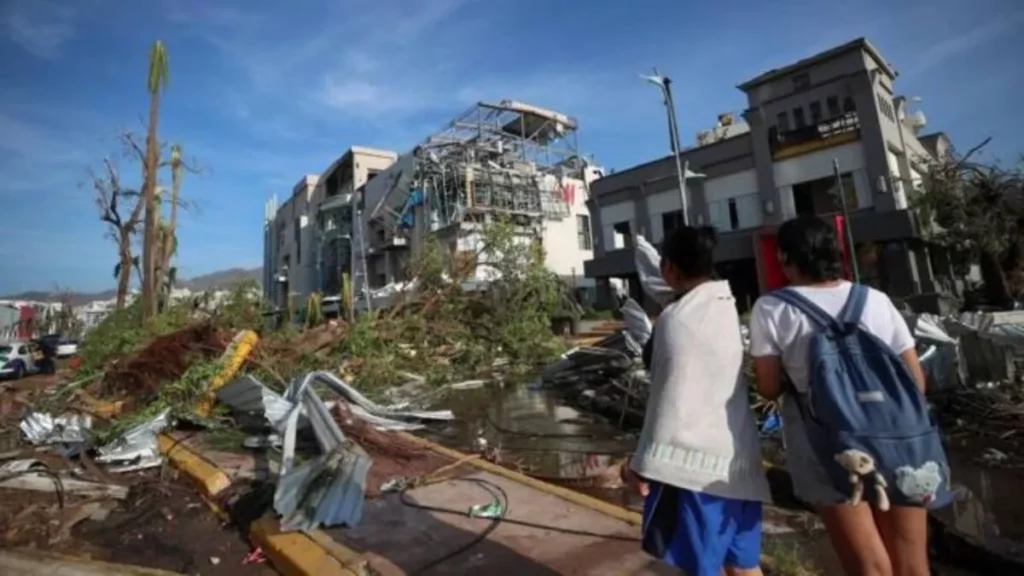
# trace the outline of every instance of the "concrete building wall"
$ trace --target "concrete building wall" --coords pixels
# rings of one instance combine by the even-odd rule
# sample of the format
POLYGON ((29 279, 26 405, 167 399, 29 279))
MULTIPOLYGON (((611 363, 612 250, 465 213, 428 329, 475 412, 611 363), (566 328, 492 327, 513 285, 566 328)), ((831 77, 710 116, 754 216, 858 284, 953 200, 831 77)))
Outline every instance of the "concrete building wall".
MULTIPOLYGON (((940 134, 917 139, 902 98, 893 96, 894 71, 865 39, 858 40, 767 73, 739 86, 747 95, 749 108, 743 115, 750 132, 684 151, 692 169, 706 176, 688 184, 692 224, 707 223, 718 227, 721 239, 715 260, 728 262, 754 258, 756 237, 797 214, 796 186, 803 184, 801 193, 828 198, 836 190, 813 188, 812 181, 831 178, 837 160, 852 214, 849 223, 858 241, 881 243, 885 272, 893 294, 901 296, 931 286, 927 250, 914 240, 920 234, 915 215, 909 209, 905 187, 918 186, 936 149, 949 144, 940 134)), ((635 273, 628 241, 613 232, 615 223, 629 219, 633 231, 641 231, 656 244, 663 239, 672 212, 680 208, 673 158, 666 157, 596 180, 590 207, 601 232, 594 259, 586 264, 587 274, 602 281, 635 273)), ((812 209, 821 214, 831 209, 815 200, 812 209)), ((807 196, 802 196, 803 210, 808 210, 807 196)))

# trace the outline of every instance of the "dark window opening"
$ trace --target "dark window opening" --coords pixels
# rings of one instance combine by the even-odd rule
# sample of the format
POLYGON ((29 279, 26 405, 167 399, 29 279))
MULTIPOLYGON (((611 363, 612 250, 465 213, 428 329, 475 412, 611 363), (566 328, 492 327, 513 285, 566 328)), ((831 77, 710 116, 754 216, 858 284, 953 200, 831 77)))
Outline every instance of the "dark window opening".
POLYGON ((821 104, 819 101, 815 101, 809 104, 809 108, 811 117, 811 121, 813 124, 817 124, 821 122, 822 118, 822 111, 821 104))
POLYGON ((302 252, 301 245, 301 219, 297 217, 294 221, 293 235, 296 248, 296 263, 301 265, 301 256, 302 252))
POLYGON ((671 231, 683 225, 683 218, 681 209, 663 213, 661 217, 662 221, 663 235, 667 238, 671 231))
POLYGON ((852 97, 848 96, 844 98, 843 105, 843 112, 847 113, 856 112, 856 106, 852 97))
POLYGON ((727 203, 728 205, 728 212, 729 216, 730 230, 735 230, 739 228, 739 219, 737 206, 735 198, 729 198, 727 203))
POLYGON ((780 132, 788 132, 790 129, 788 114, 786 112, 782 112, 777 115, 777 127, 780 132))
POLYGON ((829 116, 833 118, 840 115, 841 111, 839 104, 839 100, 837 96, 829 96, 826 100, 826 105, 829 116))
POLYGON ((803 108, 794 108, 792 112, 793 112, 794 121, 794 125, 796 129, 804 128, 806 125, 806 121, 803 108))
POLYGON ((368 182, 375 178, 381 171, 380 170, 376 170, 370 169, 367 173, 367 179, 366 181, 368 182))
POLYGON ((633 242, 631 230, 631 226, 629 221, 623 221, 625 222, 620 222, 613 225, 613 229, 615 233, 623 237, 623 247, 631 247, 633 242))
POLYGON ((577 215, 577 226, 578 248, 582 250, 593 250, 593 245, 590 218, 588 215, 577 215))
MULTIPOLYGON (((794 205, 797 215, 828 215, 837 213, 841 211, 841 206, 835 179, 833 176, 826 177, 800 183, 793 186, 793 197, 794 205)), ((857 196, 852 173, 846 173, 841 176, 847 209, 853 211, 858 209, 857 196)))

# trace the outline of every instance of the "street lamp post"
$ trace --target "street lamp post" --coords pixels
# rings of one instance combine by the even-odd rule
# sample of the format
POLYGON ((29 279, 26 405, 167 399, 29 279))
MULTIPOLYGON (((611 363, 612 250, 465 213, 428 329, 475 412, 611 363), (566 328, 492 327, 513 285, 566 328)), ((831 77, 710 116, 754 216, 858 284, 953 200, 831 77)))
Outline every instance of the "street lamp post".
POLYGON ((681 158, 677 118, 671 90, 671 79, 666 76, 660 75, 655 68, 652 75, 641 75, 642 79, 658 86, 662 91, 666 108, 671 147, 675 162, 680 192, 682 217, 683 225, 689 225, 689 206, 686 190, 687 173, 689 169, 688 160, 683 162, 681 158))

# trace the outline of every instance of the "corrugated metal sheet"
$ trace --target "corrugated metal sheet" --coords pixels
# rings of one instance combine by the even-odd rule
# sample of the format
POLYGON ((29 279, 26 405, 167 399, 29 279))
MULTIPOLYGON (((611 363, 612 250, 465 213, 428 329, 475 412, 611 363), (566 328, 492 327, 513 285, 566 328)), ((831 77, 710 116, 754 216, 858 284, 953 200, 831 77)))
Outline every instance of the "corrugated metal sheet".
POLYGON ((98 455, 95 460, 102 463, 131 461, 138 460, 152 462, 156 458, 161 458, 158 445, 157 435, 169 425, 170 415, 170 409, 166 409, 155 417, 129 430, 109 444, 98 449, 98 455))
POLYGON ((285 421, 282 465, 274 499, 275 510, 282 516, 282 530, 312 530, 322 524, 329 526, 341 525, 354 526, 361 520, 365 496, 365 479, 372 461, 361 447, 346 438, 313 388, 308 385, 311 380, 307 378, 288 390, 288 396, 301 399, 289 413, 285 421), (302 408, 304 410, 323 453, 318 457, 293 468, 296 435, 302 408))
POLYGON ((248 375, 236 379, 217 390, 216 395, 219 401, 240 412, 256 413, 263 414, 271 424, 283 421, 293 404, 252 376, 248 375))
POLYGON ((91 415, 66 415, 55 417, 48 413, 34 412, 24 417, 18 426, 31 444, 58 443, 79 443, 87 441, 92 423, 91 415))

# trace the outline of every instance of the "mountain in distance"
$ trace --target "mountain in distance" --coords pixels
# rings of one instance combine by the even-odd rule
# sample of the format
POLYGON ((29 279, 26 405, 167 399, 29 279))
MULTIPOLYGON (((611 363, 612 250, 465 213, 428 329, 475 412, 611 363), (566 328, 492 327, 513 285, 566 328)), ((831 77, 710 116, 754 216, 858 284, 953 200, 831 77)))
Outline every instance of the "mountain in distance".
MULTIPOLYGON (((184 280, 178 280, 175 288, 188 288, 194 291, 202 291, 229 288, 242 282, 253 280, 258 283, 262 283, 262 268, 231 268, 184 280)), ((44 301, 55 300, 58 296, 54 292, 44 291, 28 291, 22 293, 0 297, 0 299, 35 301, 44 301)), ((73 304, 78 305, 94 301, 111 299, 116 296, 116 290, 113 289, 94 293, 74 293, 73 304)))

